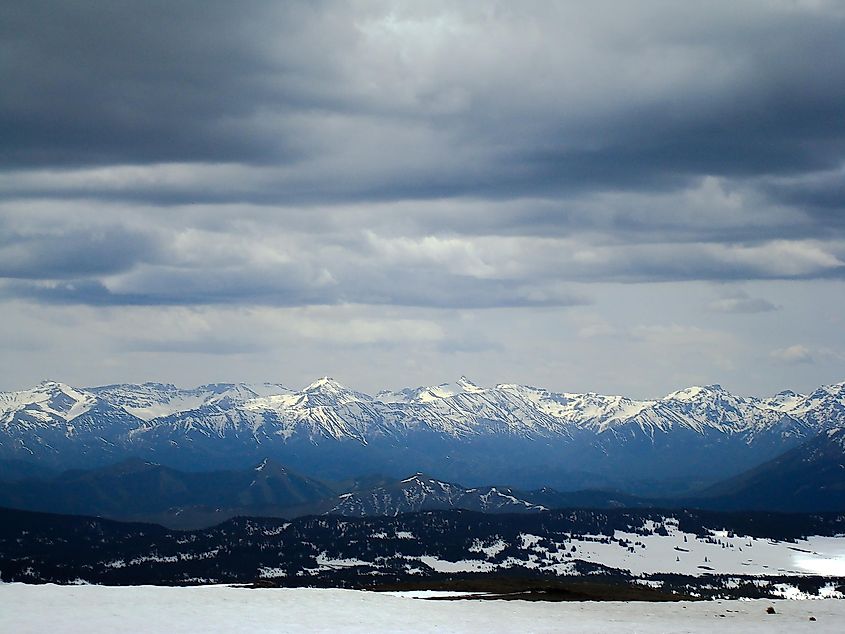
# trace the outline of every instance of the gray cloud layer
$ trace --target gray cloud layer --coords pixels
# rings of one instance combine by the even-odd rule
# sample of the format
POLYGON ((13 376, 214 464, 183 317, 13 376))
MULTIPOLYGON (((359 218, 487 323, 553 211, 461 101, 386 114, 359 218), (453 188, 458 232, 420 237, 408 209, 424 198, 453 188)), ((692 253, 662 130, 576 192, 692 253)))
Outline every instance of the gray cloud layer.
MULTIPOLYGON (((588 333, 626 332, 609 313, 632 311, 631 303, 612 306, 602 288, 617 284, 666 289, 701 282, 737 286, 700 299, 685 320, 695 323, 697 310, 731 319, 795 318, 779 297, 750 294, 739 286, 769 282, 758 293, 819 279, 839 288, 845 269, 845 7, 833 0, 720 1, 696 4, 659 1, 478 3, 372 1, 350 2, 63 2, 11 0, 0 9, 0 298, 52 311, 148 307, 214 311, 256 307, 283 310, 318 307, 361 307, 371 320, 390 308, 421 312, 400 317, 445 351, 491 349, 493 337, 473 338, 461 318, 475 310, 596 310, 599 321, 572 327, 588 333)), ((227 345, 225 338, 187 335, 180 342, 120 344, 157 350, 255 352, 255 342, 227 345)), ((760 341, 758 359, 782 362, 800 357, 800 323, 794 341, 760 341)), ((668 329, 657 301, 647 322, 668 329)), ((666 290, 665 304, 682 300, 683 292, 666 290)), ((809 353, 800 360, 840 358, 809 353)), ((609 338, 590 336, 593 347, 609 338)))
POLYGON ((510 197, 614 187, 674 188, 702 174, 741 177, 815 171, 840 167, 845 142, 844 85, 837 81, 845 51, 842 6, 834 2, 713 2, 696 7, 663 2, 613 3, 491 3, 473 6, 449 3, 209 2, 92 2, 68 6, 67 2, 4 2, 2 72, 7 88, 0 99, 3 161, 8 167, 178 163, 242 163, 283 167, 281 185, 256 194, 282 202, 297 199, 438 197, 461 194, 510 197))

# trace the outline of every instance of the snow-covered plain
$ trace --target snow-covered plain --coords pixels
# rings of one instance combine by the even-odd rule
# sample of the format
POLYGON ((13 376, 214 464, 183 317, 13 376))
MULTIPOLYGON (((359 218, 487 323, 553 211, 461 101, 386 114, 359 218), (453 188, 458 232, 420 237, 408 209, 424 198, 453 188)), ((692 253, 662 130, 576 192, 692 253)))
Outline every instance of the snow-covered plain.
MULTIPOLYGON (((801 576, 813 575, 845 577, 845 536, 811 536, 791 542, 733 534, 723 530, 712 531, 706 536, 680 531, 678 519, 669 516, 661 524, 648 520, 644 526, 650 535, 615 530, 612 539, 602 535, 572 535, 561 541, 527 533, 519 533, 518 547, 523 556, 518 558, 494 559, 509 545, 502 539, 487 541, 476 539, 468 550, 474 556, 456 561, 448 561, 431 555, 407 556, 397 551, 396 557, 403 557, 415 566, 423 564, 438 572, 451 573, 491 572, 517 566, 565 575, 577 574, 576 561, 586 561, 629 572, 634 575, 669 573, 701 577, 706 575, 801 576), (651 533, 658 528, 665 534, 651 533)), ((368 563, 357 560, 328 560, 323 552, 317 560, 318 564, 330 567, 368 563)))
MULTIPOLYGON (((655 573, 673 573, 697 576, 705 574, 772 575, 814 575, 845 576, 845 537, 812 536, 792 542, 788 542, 730 534, 726 531, 714 531, 706 538, 679 531, 677 519, 667 518, 662 525, 667 535, 644 535, 614 531, 613 542, 607 543, 602 536, 574 536, 568 542, 557 543, 558 551, 552 554, 539 544, 540 536, 522 535, 522 548, 534 553, 538 562, 559 562, 565 566, 568 562, 562 559, 562 553, 568 552, 576 559, 598 563, 614 568, 627 570, 636 575, 655 573)), ((649 528, 653 529, 657 525, 650 521, 649 528)))
POLYGON ((215 633, 310 632, 661 632, 841 632, 845 623, 845 600, 790 601, 719 601, 688 603, 473 601, 430 601, 417 598, 351 590, 319 589, 247 589, 222 586, 180 587, 129 586, 125 587, 0 584, 0 631, 24 634, 37 632, 97 634, 119 632, 215 633), (766 614, 767 607, 774 606, 777 614, 766 614))

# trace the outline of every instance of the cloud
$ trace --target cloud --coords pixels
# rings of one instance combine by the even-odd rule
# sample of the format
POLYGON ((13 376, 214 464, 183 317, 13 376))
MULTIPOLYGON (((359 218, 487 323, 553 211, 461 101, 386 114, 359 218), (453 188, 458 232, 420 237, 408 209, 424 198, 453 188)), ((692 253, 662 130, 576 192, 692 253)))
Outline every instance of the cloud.
POLYGON ((815 362, 814 356, 810 349, 800 344, 796 344, 791 346, 774 350, 770 354, 771 357, 779 361, 789 364, 811 364, 815 362))
MULTIPOLYGON (((0 246, 0 295, 53 304, 126 305, 241 305, 294 306, 356 304, 464 308, 579 306, 592 302, 589 283, 648 283, 669 281, 840 278, 845 272, 845 240, 759 240, 755 242, 691 241, 668 230, 666 235, 627 233, 602 220, 591 226, 573 222, 568 233, 510 233, 501 226, 502 216, 484 225, 482 209, 475 201, 452 200, 433 210, 410 202, 407 209, 363 209, 357 205, 325 208, 182 205, 165 209, 125 203, 115 213, 109 203, 30 201, 0 205, 6 232, 0 246), (437 225, 448 211, 480 218, 476 232, 437 225)), ((714 303, 710 308, 719 311, 763 311, 768 305, 740 297, 714 303)))
POLYGON ((737 292, 733 294, 711 301, 707 306, 708 310, 716 312, 735 314, 752 314, 775 311, 780 308, 766 299, 750 297, 746 292, 737 292))
MULTIPOLYGON (((344 302, 444 307, 559 306, 589 302, 589 293, 573 291, 570 283, 839 278, 845 270, 845 230, 836 213, 845 154, 845 88, 835 81, 845 49, 845 15, 835 4, 753 3, 740 12, 727 1, 681 9, 654 0, 623 7, 495 3, 481 8, 446 3, 251 2, 242 7, 214 1, 170 4, 14 2, 4 5, 0 78, 13 89, 0 94, 0 229, 0 277, 20 281, 4 286, 4 295, 48 302, 169 305, 192 304, 320 305, 344 302)), ((763 303, 734 304, 731 310, 762 310, 763 303)))
POLYGON ((69 230, 63 232, 49 231, 30 234, 17 232, 0 218, 0 230, 7 230, 0 245, 0 278, 33 279, 63 279, 114 274, 126 271, 145 261, 154 261, 157 257, 158 244, 152 236, 131 232, 120 226, 103 226, 92 232, 88 231, 69 230))
MULTIPOLYGON (((147 310, 148 326, 126 337, 120 344, 124 351, 160 354, 200 354, 223 355, 243 354, 256 355, 283 348, 295 340, 339 347, 352 347, 393 346, 401 344, 448 344, 452 339, 436 321, 393 316, 376 316, 355 310, 336 309, 345 315, 345 319, 339 320, 324 307, 297 309, 262 308, 245 311, 240 309, 226 308, 221 312, 178 307, 151 315, 147 310)), ((114 324, 110 323, 105 328, 112 328, 114 324)))
POLYGON ((715 344, 721 344, 730 337, 725 332, 704 329, 700 327, 673 323, 671 324, 662 324, 640 325, 632 327, 630 331, 632 336, 637 340, 648 342, 654 342, 671 346, 687 346, 700 347, 715 344))
POLYGON ((617 328, 603 321, 599 321, 586 324, 577 330, 578 338, 584 338, 588 339, 597 338, 610 338, 624 336, 617 328))
MULTIPOLYGON (((845 11, 839 2, 785 0, 673 4, 658 0, 583 3, 511 2, 298 1, 68 2, 9 0, 0 10, 0 219, 0 316, 22 328, 36 318, 49 336, 39 363, 48 367, 60 356, 84 374, 94 358, 65 342, 75 341, 126 369, 147 349, 184 359, 184 372, 208 372, 196 353, 242 355, 270 370, 295 343, 302 372, 324 375, 337 357, 353 367, 364 349, 395 365, 421 378, 434 367, 474 374, 464 363, 503 370, 492 381, 513 379, 505 369, 522 367, 529 380, 543 384, 543 373, 578 381, 594 376, 613 385, 636 380, 645 391, 661 372, 672 378, 655 394, 676 388, 674 376, 720 380, 714 369, 763 385, 749 368, 787 341, 802 340, 821 367, 841 368, 841 359, 822 355, 826 344, 803 335, 810 320, 831 339, 841 330, 840 288, 845 277, 845 232, 842 187, 845 164, 845 84, 839 80, 845 55, 845 11), (193 327, 171 335, 154 341, 138 335, 157 313, 182 315, 193 327), (121 314, 122 324, 101 345, 97 333, 106 314, 121 314), (241 322, 233 313, 271 311, 295 341, 255 315, 241 322), (726 319, 720 313, 762 313, 779 308, 778 320, 726 319), (695 345, 709 350, 696 357, 709 371, 683 370, 695 345), (225 316, 206 332, 192 320, 197 313, 225 316), (747 288, 747 294, 714 295, 711 283, 747 288), (266 353, 251 331, 276 332, 266 353), (298 323, 278 316, 285 312, 305 314, 298 323)), ((806 377, 783 363, 766 372, 806 377)))
MULTIPOLYGON (((391 200, 466 195, 493 198, 611 189, 662 190, 683 187, 693 178, 711 175, 739 178, 831 168, 840 164, 845 140, 842 106, 845 89, 835 80, 845 48, 842 35, 845 18, 836 6, 754 3, 738 13, 728 1, 682 8, 651 0, 628 6, 523 4, 477 7, 437 3, 249 2, 238 7, 222 2, 74 4, 20 1, 3 5, 3 85, 16 87, 0 96, 0 128, 5 142, 0 162, 14 168, 162 165, 246 165, 272 168, 264 185, 239 187, 233 178, 234 195, 270 196, 275 200, 391 200)), ((167 196, 167 182, 156 194, 167 196)))
POLYGON ((355 318, 340 324, 332 320, 314 318, 298 322, 292 327, 298 335, 308 339, 326 341, 339 345, 353 345, 390 344, 416 342, 438 343, 447 340, 447 335, 437 323, 423 320, 407 319, 372 319, 355 318))

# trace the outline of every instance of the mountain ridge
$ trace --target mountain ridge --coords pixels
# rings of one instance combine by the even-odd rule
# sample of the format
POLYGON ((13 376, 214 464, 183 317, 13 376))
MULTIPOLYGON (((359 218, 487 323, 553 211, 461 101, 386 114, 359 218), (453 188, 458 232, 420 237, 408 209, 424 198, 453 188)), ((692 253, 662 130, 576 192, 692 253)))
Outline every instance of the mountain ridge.
POLYGON ((670 491, 674 482, 701 476, 704 480, 687 483, 690 488, 748 470, 831 428, 845 425, 845 382, 823 386, 805 396, 785 391, 768 398, 735 396, 717 384, 680 389, 660 399, 640 400, 590 393, 555 392, 542 388, 503 383, 483 388, 464 377, 451 384, 378 392, 375 397, 349 388, 326 376, 297 391, 275 383, 210 384, 186 389, 163 383, 119 384, 79 389, 52 380, 25 391, 0 393, 0 458, 33 460, 54 468, 106 464, 131 455, 198 468, 244 466, 267 454, 298 469, 333 478, 351 477, 365 471, 367 465, 397 476, 412 470, 433 471, 472 485, 502 477, 521 486, 553 484, 565 489, 617 486, 633 480, 670 491))

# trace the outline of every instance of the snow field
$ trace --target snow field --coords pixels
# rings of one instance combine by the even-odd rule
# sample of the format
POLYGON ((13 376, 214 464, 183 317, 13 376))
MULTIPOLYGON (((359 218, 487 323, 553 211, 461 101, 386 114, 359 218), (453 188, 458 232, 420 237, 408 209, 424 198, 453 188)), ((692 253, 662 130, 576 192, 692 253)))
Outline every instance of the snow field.
POLYGON ((123 587, 0 584, 0 631, 22 634, 49 632, 56 634, 110 634, 114 632, 190 633, 339 632, 577 632, 584 633, 633 632, 792 632, 841 632, 845 617, 845 601, 828 599, 812 601, 720 601, 689 603, 473 601, 432 601, 380 593, 330 589, 247 589, 222 586, 180 587, 127 586, 123 587), (776 614, 765 613, 768 606, 775 606, 776 614))
POLYGON ((603 536, 581 536, 558 544, 558 553, 549 553, 541 546, 532 546, 540 557, 559 561, 565 550, 573 558, 631 571, 635 575, 655 573, 675 573, 698 576, 708 574, 777 575, 806 575, 845 576, 845 538, 812 536, 794 543, 740 536, 729 536, 723 531, 716 532, 707 538, 699 538, 691 533, 683 533, 669 520, 665 525, 668 535, 641 535, 617 531, 610 542, 603 536))

